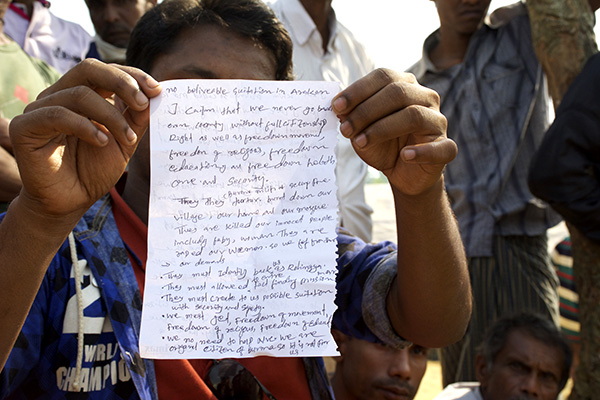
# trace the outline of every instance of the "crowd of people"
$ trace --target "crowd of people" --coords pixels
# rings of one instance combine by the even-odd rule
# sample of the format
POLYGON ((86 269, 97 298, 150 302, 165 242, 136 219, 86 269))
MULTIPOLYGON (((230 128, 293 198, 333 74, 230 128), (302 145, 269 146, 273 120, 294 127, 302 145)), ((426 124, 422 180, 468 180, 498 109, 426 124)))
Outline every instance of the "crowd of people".
POLYGON ((435 399, 557 399, 570 377, 574 381, 571 399, 591 399, 600 388, 598 352, 600 328, 595 301, 600 285, 600 110, 596 108, 600 59, 586 26, 599 6, 595 0, 528 0, 487 13, 492 0, 434 0, 441 25, 423 43, 423 56, 405 73, 377 67, 349 30, 338 21, 330 0, 162 0, 85 0, 96 34, 93 38, 77 24, 57 18, 46 0, 0 0, 0 205, 5 213, 0 216, 0 398, 285 399, 414 399, 431 355, 439 349, 444 389, 435 399), (339 205, 336 305, 330 328, 339 351, 333 371, 327 371, 321 357, 256 357, 252 358, 153 360, 140 357, 139 335, 146 261, 150 186, 149 102, 162 91, 160 82, 172 79, 324 80, 339 82, 341 90, 330 102, 339 123, 335 170, 339 205), (386 176, 393 194, 398 237, 372 244, 372 209, 365 200, 365 179, 369 166, 386 176), (571 237, 559 246, 573 252, 552 261, 546 231, 564 219, 571 237), (110 349, 102 359, 84 356, 85 349, 94 346, 110 349), (580 334, 571 322, 565 327, 563 310, 580 323, 580 334), (550 12, 563 28, 541 24, 550 12), (82 289, 91 300, 84 306, 69 306, 82 300, 82 289), (559 295, 559 287, 567 282, 571 295, 559 295), (105 371, 101 378, 89 375, 92 370, 105 371))

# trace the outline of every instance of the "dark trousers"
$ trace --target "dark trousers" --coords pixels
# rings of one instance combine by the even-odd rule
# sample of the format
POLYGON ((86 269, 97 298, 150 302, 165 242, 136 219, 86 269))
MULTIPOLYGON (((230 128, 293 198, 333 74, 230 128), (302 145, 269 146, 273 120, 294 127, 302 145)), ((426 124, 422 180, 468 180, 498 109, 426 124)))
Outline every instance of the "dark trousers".
POLYGON ((469 259, 469 268, 473 297, 473 311, 467 331, 462 340, 448 347, 441 349, 441 359, 443 382, 444 387, 451 383, 463 381, 476 381, 474 360, 479 346, 483 339, 485 331, 498 317, 522 311, 532 311, 549 318, 558 325, 558 278, 548 256, 547 239, 544 235, 535 237, 519 236, 494 236, 493 257, 478 257, 469 259))

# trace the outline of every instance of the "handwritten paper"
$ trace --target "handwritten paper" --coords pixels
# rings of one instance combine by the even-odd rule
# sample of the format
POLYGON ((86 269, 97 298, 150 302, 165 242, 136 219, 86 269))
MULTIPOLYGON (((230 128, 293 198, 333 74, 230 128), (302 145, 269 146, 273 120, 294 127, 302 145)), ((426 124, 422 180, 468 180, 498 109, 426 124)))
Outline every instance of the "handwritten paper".
POLYGON ((338 90, 337 84, 329 82, 289 82, 210 80, 175 80, 162 83, 163 93, 151 101, 151 190, 149 215, 148 256, 140 340, 141 356, 148 358, 242 358, 260 355, 281 356, 312 356, 337 354, 330 332, 330 322, 334 311, 337 205, 334 169, 337 120, 330 107, 331 100, 338 90))

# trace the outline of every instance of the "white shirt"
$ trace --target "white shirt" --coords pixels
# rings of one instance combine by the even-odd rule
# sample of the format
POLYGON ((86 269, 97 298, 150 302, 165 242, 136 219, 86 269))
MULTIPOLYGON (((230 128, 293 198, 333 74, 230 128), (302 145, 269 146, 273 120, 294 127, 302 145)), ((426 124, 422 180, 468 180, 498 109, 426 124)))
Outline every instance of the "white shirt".
MULTIPOLYGON (((337 21, 334 12, 330 17, 331 36, 325 55, 323 51, 322 39, 315 24, 299 0, 278 0, 270 5, 290 34, 293 44, 293 56, 294 70, 297 80, 330 81, 339 82, 344 88, 373 70, 375 66, 363 47, 354 37, 349 30, 337 21)), ((336 150, 337 163, 336 172, 341 224, 352 233, 366 241, 370 241, 372 234, 371 208, 366 204, 364 192, 364 183, 367 172, 367 166, 356 154, 349 140, 338 134, 338 142, 336 150)))
POLYGON ((20 45, 27 54, 44 61, 62 73, 67 71, 79 62, 84 59, 89 49, 92 39, 85 29, 78 24, 61 19, 52 14, 47 7, 36 1, 33 5, 33 12, 30 21, 13 10, 9 8, 5 15, 5 32, 20 45))
POLYGON ((434 400, 483 400, 480 390, 480 384, 477 382, 459 382, 447 386, 443 391, 434 398, 434 400))

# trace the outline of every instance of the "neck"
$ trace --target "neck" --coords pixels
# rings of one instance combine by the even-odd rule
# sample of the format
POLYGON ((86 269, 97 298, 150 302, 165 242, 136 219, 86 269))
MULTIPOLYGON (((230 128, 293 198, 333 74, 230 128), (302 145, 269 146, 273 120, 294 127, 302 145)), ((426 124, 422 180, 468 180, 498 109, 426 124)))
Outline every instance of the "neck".
POLYGON ((462 62, 467 51, 472 34, 459 34, 455 32, 449 32, 442 26, 440 29, 440 40, 436 47, 433 48, 429 56, 436 68, 443 70, 462 62))
POLYGON ((126 203, 145 225, 148 225, 149 190, 149 182, 136 176, 137 172, 135 166, 130 164, 127 179, 121 196, 126 203))
POLYGON ((333 0, 299 0, 315 24, 319 33, 320 33, 322 39, 324 52, 326 50, 331 34, 328 22, 329 17, 333 10, 331 4, 333 0))
MULTIPOLYGON (((347 391, 340 373, 336 372, 331 380, 331 386, 335 395, 335 400, 352 400, 353 396, 347 391)), ((337 366, 339 369, 339 362, 337 366)))

